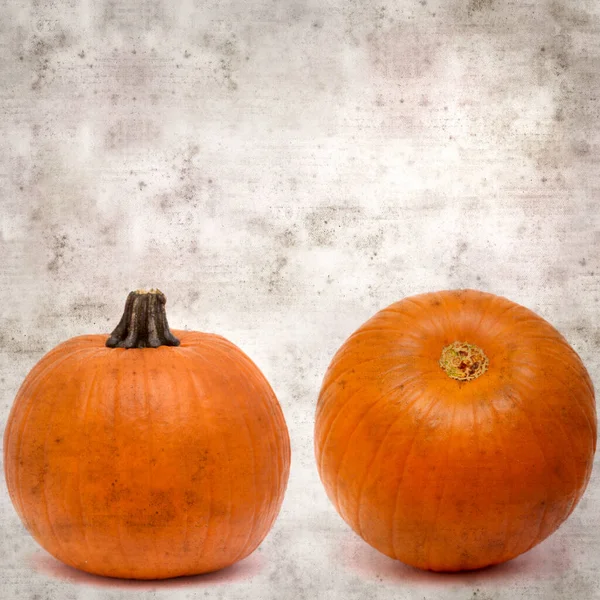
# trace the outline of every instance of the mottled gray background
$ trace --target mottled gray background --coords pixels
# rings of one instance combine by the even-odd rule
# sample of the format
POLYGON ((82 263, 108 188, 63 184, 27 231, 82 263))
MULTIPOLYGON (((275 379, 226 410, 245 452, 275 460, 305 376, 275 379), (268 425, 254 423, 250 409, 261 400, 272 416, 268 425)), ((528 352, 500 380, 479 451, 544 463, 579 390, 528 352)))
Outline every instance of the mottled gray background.
POLYGON ((313 413, 322 376, 335 350, 352 331, 377 310, 407 295, 441 288, 474 287, 501 294, 534 309, 560 329, 582 357, 597 385, 600 381, 599 275, 600 271, 599 145, 600 141, 600 4, 595 0, 382 0, 376 1, 269 0, 4 0, 0 7, 0 193, 2 215, 0 285, 0 424, 3 428, 18 385, 41 355, 65 338, 88 332, 107 332, 116 324, 129 289, 157 285, 167 294, 171 326, 220 332, 244 349, 267 375, 280 399, 292 436, 293 463, 286 501, 274 529, 256 553, 230 570, 203 577, 159 583, 122 582, 92 577, 61 566, 35 544, 19 522, 3 485, 0 496, 0 598, 43 600, 149 598, 164 599, 433 599, 600 598, 600 470, 597 466, 586 495, 568 522, 544 544, 502 567, 456 576, 421 573, 378 554, 352 533, 331 507, 319 482, 312 453, 313 413))

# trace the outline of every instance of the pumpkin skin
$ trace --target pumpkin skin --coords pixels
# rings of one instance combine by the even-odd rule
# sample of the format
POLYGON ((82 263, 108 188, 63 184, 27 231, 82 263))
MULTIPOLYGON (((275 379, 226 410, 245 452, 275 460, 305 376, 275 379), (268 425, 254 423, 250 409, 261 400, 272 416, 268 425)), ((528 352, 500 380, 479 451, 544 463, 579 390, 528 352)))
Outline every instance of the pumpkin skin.
POLYGON ((239 348, 219 335, 176 330, 181 345, 130 349, 105 347, 106 335, 87 335, 68 340, 46 354, 27 376, 15 400, 4 436, 5 475, 12 502, 27 528, 40 545, 64 563, 94 574, 124 578, 157 579, 208 572, 226 567, 250 554, 268 533, 280 509, 288 479, 290 456, 288 431, 278 401, 263 374, 239 348))
POLYGON ((597 424, 593 385, 578 355, 555 328, 531 311, 504 298, 475 290, 452 290, 409 297, 380 311, 353 333, 336 354, 325 375, 316 411, 315 452, 319 473, 329 498, 340 515, 367 543, 388 556, 418 568, 436 571, 457 571, 475 569, 510 560, 544 540, 566 520, 582 496, 590 477, 596 445, 597 424), (443 348, 456 341, 477 345, 490 360, 486 372, 468 382, 450 378, 439 363, 443 348))

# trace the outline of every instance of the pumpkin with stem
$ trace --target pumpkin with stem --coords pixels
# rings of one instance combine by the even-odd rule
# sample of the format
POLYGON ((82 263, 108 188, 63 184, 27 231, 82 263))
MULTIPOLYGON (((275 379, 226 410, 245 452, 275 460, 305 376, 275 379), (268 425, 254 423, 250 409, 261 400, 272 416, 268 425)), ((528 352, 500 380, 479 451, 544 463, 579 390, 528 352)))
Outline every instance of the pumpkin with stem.
POLYGON ((377 313, 350 336, 336 354, 324 378, 316 412, 315 447, 318 469, 328 495, 340 515, 363 539, 384 554, 418 568, 439 571, 472 570, 512 559, 544 540, 566 520, 582 496, 590 476, 596 445, 596 415, 593 385, 578 355, 555 328, 531 311, 504 298, 470 289, 423 294, 405 299, 377 313))
POLYGON ((158 289, 130 293, 122 320, 111 335, 86 335, 67 340, 45 355, 27 376, 14 402, 4 436, 5 475, 12 502, 30 533, 47 551, 68 565, 96 574, 115 577, 149 579, 198 574, 223 568, 249 555, 267 535, 280 509, 289 474, 290 450, 288 433, 282 412, 271 387, 254 363, 238 348, 221 336, 190 331, 170 331, 166 320, 164 295, 158 289))

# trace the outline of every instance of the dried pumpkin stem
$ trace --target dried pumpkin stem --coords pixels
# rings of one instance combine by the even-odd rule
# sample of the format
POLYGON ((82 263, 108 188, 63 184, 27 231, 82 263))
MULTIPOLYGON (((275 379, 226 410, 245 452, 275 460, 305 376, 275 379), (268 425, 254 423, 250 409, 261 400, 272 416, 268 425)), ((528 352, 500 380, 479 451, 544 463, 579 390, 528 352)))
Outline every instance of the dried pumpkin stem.
POLYGON ((107 347, 116 348, 155 348, 162 345, 173 346, 178 346, 181 342, 170 332, 165 311, 166 298, 164 294, 157 289, 139 290, 130 292, 127 298, 123 315, 119 323, 105 343, 107 347))
POLYGON ((456 341, 451 344, 443 348, 439 363, 441 367, 450 378, 461 381, 469 381, 477 378, 485 373, 489 365, 489 361, 482 349, 475 345, 464 342, 456 341))

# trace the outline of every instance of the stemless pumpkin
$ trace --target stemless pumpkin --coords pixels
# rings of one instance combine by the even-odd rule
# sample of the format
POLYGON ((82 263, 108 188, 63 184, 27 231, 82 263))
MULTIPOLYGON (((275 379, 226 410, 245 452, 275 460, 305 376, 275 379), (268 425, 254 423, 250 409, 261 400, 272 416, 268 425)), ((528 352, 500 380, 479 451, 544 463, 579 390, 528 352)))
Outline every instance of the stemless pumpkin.
POLYGON ((383 309, 360 327, 338 350, 325 376, 317 407, 315 433, 315 453, 320 476, 329 497, 341 516, 364 540, 384 554, 418 568, 439 571, 472 570, 512 559, 544 540, 564 522, 580 500, 590 477, 596 445, 596 410, 592 383, 578 355, 555 328, 531 311, 504 298, 472 289, 416 295, 383 309))
POLYGON ((4 433, 5 476, 13 504, 30 533, 47 551, 68 565, 93 573, 114 577, 148 579, 198 574, 223 568, 249 555, 266 536, 279 511, 288 479, 290 456, 288 431, 277 398, 260 370, 237 346, 217 335, 188 331, 169 331, 164 308, 165 298, 157 289, 130 293, 123 318, 108 340, 106 335, 86 335, 68 340, 45 355, 28 375, 18 393, 4 433))

